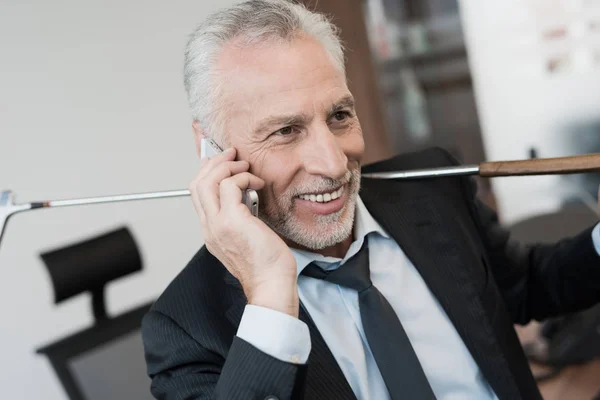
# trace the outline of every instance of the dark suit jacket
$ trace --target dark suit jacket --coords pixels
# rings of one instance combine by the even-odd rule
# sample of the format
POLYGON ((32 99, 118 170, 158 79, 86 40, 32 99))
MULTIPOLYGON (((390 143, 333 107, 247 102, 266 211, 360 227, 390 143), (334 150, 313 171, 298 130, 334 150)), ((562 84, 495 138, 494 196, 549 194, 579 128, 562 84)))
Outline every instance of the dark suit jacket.
MULTIPOLYGON (((371 214, 397 242, 414 264, 444 309, 492 388, 501 400, 541 399, 540 395, 513 327, 513 323, 524 324, 533 319, 538 320, 584 309, 600 301, 600 258, 594 248, 590 229, 577 236, 554 245, 522 246, 509 240, 509 235, 499 227, 495 214, 475 199, 474 184, 467 178, 456 177, 415 181, 387 181, 363 179, 360 195, 371 214)), ((300 318, 309 325, 312 349, 306 366, 292 365, 267 355, 235 335, 247 300, 238 281, 203 247, 156 302, 143 321, 143 336, 152 394, 159 399, 264 399, 270 397, 282 399, 355 399, 353 392, 310 316, 301 307, 300 318)), ((423 152, 399 156, 364 168, 367 172, 447 166, 456 162, 441 149, 430 149, 423 152)))

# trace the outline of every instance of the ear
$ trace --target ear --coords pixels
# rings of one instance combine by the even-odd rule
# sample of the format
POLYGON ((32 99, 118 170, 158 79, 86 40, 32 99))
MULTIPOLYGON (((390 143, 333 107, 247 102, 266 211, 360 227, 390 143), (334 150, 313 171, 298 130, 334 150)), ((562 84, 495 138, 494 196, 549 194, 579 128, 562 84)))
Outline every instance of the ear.
POLYGON ((196 120, 194 120, 192 124, 193 131, 194 133, 194 137, 197 154, 200 158, 201 150, 201 139, 206 138, 207 136, 205 131, 200 127, 200 123, 196 120))

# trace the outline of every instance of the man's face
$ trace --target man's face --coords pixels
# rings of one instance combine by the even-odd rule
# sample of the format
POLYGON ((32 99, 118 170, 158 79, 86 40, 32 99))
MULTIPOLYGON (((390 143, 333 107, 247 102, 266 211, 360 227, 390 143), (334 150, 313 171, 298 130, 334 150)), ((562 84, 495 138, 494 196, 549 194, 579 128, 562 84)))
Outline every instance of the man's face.
POLYGON ((227 144, 238 149, 238 159, 247 160, 251 166, 251 172, 263 179, 266 184, 260 195, 261 218, 281 236, 301 247, 315 250, 332 246, 348 238, 352 231, 356 201, 360 182, 360 159, 365 149, 361 128, 355 113, 353 98, 347 87, 344 73, 337 69, 325 49, 315 39, 299 38, 290 43, 272 44, 241 48, 231 44, 222 52, 218 65, 223 83, 222 98, 225 102, 224 129, 227 144))

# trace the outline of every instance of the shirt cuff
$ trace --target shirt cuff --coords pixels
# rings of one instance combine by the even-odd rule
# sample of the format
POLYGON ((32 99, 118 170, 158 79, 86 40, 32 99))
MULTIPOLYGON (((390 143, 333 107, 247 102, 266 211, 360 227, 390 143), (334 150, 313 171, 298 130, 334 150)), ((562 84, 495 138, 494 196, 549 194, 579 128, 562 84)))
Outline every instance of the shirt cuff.
POLYGON ((295 364, 305 364, 311 350, 311 342, 308 326, 302 321, 284 313, 267 308, 253 305, 246 305, 237 333, 237 336, 244 340, 263 352, 282 361, 295 364))
POLYGON ((593 229, 592 233, 592 237, 595 249, 599 256, 600 254, 600 224, 599 224, 593 229))

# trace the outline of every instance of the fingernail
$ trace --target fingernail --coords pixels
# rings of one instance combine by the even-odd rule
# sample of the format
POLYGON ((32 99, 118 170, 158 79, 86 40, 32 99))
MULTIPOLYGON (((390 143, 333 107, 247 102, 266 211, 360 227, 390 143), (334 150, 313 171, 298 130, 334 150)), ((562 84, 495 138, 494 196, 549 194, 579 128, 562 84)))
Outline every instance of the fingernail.
POLYGON ((226 148, 225 153, 231 153, 235 150, 231 147, 227 149, 226 148))

